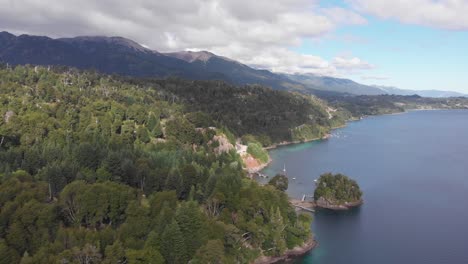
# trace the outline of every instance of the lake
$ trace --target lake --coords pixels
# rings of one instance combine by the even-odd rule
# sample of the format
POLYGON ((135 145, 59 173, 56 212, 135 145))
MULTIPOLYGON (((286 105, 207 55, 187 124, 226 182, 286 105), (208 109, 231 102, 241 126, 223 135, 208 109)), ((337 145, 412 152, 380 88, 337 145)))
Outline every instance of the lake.
POLYGON ((290 179, 288 193, 292 197, 300 198, 304 194, 313 194, 315 179, 325 172, 343 173, 358 181, 364 194, 365 204, 360 208, 345 212, 336 212, 321 210, 314 214, 313 231, 320 245, 297 263, 331 264, 338 263, 380 264, 411 263, 439 264, 444 263, 468 263, 468 111, 457 110, 445 111, 414 111, 402 114, 371 117, 358 121, 349 123, 345 128, 334 130, 331 139, 281 147, 270 152, 274 162, 262 172, 271 176, 282 170, 285 164, 290 179))

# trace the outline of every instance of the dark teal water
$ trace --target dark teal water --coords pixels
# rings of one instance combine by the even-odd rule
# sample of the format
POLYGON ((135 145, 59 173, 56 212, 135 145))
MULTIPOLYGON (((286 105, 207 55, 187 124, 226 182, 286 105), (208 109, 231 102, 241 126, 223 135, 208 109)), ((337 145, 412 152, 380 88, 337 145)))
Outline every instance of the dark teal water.
POLYGON ((271 151, 273 162, 264 172, 271 175, 281 170, 285 163, 290 177, 296 177, 296 181, 290 180, 289 195, 293 197, 301 197, 303 193, 312 194, 314 187, 313 180, 325 172, 341 172, 357 180, 364 193, 365 204, 361 208, 347 212, 318 211, 314 216, 313 231, 320 245, 298 263, 330 264, 339 263, 353 264, 420 263, 429 264, 456 263, 468 263, 468 111, 416 111, 403 114, 372 117, 356 122, 349 123, 346 128, 335 130, 331 139, 327 140, 284 147, 271 151))

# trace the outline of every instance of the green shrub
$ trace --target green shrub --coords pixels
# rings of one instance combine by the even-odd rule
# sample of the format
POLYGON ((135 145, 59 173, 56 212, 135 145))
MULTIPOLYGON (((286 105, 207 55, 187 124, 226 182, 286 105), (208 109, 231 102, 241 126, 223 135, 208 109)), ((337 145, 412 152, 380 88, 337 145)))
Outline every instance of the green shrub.
POLYGON ((268 162, 269 159, 268 152, 262 148, 262 146, 258 143, 250 143, 248 144, 247 153, 248 153, 252 155, 255 158, 259 160, 264 163, 268 162))

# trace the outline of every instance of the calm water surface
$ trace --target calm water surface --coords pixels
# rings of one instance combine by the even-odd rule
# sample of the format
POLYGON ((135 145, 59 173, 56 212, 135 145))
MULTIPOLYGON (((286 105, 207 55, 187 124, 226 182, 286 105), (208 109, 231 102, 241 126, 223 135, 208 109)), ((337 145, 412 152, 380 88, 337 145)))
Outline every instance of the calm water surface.
POLYGON ((320 245, 298 263, 332 264, 337 263, 381 264, 408 263, 440 264, 445 263, 456 264, 468 263, 468 111, 459 111, 416 111, 403 114, 372 117, 356 122, 350 123, 346 128, 335 130, 331 139, 327 140, 279 148, 270 152, 274 162, 263 172, 272 175, 282 170, 285 163, 290 177, 296 177, 295 181, 290 180, 288 194, 293 197, 300 197, 304 194, 312 194, 314 187, 313 180, 325 172, 341 172, 357 180, 364 193, 365 204, 361 208, 346 212, 339 213, 323 210, 314 214, 313 231, 320 245))

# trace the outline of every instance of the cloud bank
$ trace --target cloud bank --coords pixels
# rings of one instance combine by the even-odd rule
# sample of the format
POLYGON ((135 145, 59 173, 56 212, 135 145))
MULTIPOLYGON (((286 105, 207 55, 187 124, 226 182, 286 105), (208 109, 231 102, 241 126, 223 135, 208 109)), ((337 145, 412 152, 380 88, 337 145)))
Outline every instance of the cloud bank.
POLYGON ((378 17, 388 19, 396 19, 404 23, 420 25, 441 29, 456 30, 468 30, 468 1, 464 0, 347 0, 351 5, 355 7, 358 11, 377 16, 378 17))
POLYGON ((17 33, 39 34, 57 37, 70 37, 80 35, 99 35, 127 37, 153 49, 164 52, 183 50, 208 50, 240 61, 253 66, 284 72, 306 72, 329 75, 338 75, 341 70, 348 71, 356 65, 356 69, 366 69, 367 63, 357 58, 346 59, 338 58, 328 61, 320 57, 292 52, 291 48, 299 45, 306 39, 319 38, 331 32, 341 25, 348 24, 365 24, 367 20, 356 12, 338 7, 322 8, 318 1, 302 0, 169 0, 136 0, 132 1, 116 0, 0 0, 0 24, 4 29, 17 33))
MULTIPOLYGON (((317 0, 135 0, 131 1, 115 0, 0 0, 0 21, 1 29, 19 33, 46 35, 54 37, 71 37, 81 35, 121 36, 132 39, 150 48, 164 52, 184 50, 206 50, 238 60, 248 65, 280 72, 296 73, 313 73, 323 75, 340 76, 361 73, 376 67, 362 58, 338 56, 330 59, 325 59, 319 56, 294 52, 294 48, 300 46, 303 41, 319 39, 334 32, 339 27, 349 25, 363 25, 368 22, 362 14, 375 16, 386 19, 394 19, 407 23, 452 30, 468 30, 468 0, 343 0, 348 6, 325 2, 326 8, 317 0)), ((362 41, 348 35, 349 41, 362 41)))

